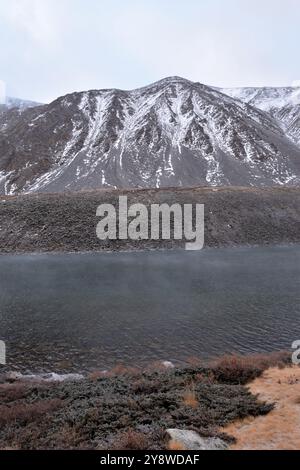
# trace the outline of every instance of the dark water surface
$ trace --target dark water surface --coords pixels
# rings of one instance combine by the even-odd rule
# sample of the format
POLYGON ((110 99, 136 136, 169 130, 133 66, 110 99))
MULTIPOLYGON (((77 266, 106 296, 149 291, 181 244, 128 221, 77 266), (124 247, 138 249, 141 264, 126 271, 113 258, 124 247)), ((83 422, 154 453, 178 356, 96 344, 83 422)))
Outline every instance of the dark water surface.
POLYGON ((128 364, 142 364, 157 360, 184 361, 193 355, 206 358, 228 352, 247 353, 291 348, 292 341, 300 338, 300 246, 287 247, 212 249, 197 252, 157 252, 0 256, 0 339, 7 341, 7 369, 25 372, 65 372, 107 368, 121 362, 128 364))

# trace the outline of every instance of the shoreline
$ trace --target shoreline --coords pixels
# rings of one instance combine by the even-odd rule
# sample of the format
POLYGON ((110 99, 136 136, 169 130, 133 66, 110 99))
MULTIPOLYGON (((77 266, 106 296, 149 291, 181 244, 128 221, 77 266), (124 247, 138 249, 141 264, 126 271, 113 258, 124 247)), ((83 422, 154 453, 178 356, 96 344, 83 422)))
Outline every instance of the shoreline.
MULTIPOLYGON (((53 251, 28 251, 0 252, 0 257, 11 256, 41 256, 45 255, 49 256, 64 255, 89 255, 94 254, 98 255, 107 254, 115 254, 120 253, 124 254, 145 253, 172 253, 177 252, 179 253, 190 252, 184 248, 178 247, 164 248, 166 247, 150 248, 143 247, 139 248, 135 247, 136 248, 112 250, 107 249, 84 251, 65 251, 61 250, 53 251)), ((222 250, 257 249, 262 248, 287 248, 300 246, 300 240, 295 242, 285 243, 271 243, 257 244, 249 245, 251 244, 233 245, 222 245, 214 247, 210 246, 205 246, 200 250, 195 250, 199 252, 203 251, 222 250)))
POLYGON ((132 361, 126 362, 117 360, 109 364, 103 365, 99 369, 94 366, 79 368, 81 367, 43 369, 40 368, 32 369, 28 366, 23 369, 13 367, 9 369, 7 365, 0 366, 0 384, 8 382, 49 383, 78 380, 85 380, 94 374, 103 378, 125 373, 140 375, 154 371, 165 372, 188 369, 196 366, 210 371, 212 366, 225 358, 254 359, 255 361, 264 358, 264 360, 274 362, 274 357, 279 357, 280 361, 283 357, 287 364, 294 350, 282 349, 283 350, 275 349, 270 351, 254 351, 250 352, 234 351, 225 351, 222 353, 205 356, 189 356, 184 358, 168 359, 155 358, 149 361, 136 362, 132 361))

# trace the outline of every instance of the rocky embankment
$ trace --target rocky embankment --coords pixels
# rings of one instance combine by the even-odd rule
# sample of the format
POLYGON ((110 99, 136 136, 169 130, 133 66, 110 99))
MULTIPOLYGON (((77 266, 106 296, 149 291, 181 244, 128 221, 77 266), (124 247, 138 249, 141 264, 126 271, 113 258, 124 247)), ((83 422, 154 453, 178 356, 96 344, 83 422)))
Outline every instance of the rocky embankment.
POLYGON ((138 241, 126 240, 114 240, 100 241, 96 235, 96 226, 100 219, 95 216, 98 205, 108 203, 118 207, 118 199, 120 195, 128 195, 128 204, 139 203, 145 204, 149 208, 151 204, 205 204, 205 247, 248 245, 279 244, 299 243, 300 239, 300 188, 249 188, 229 187, 227 188, 211 188, 128 190, 103 190, 56 194, 39 194, 16 196, 4 196, 0 198, 0 253, 35 252, 58 252, 155 249, 184 247, 185 241, 147 240, 138 241))

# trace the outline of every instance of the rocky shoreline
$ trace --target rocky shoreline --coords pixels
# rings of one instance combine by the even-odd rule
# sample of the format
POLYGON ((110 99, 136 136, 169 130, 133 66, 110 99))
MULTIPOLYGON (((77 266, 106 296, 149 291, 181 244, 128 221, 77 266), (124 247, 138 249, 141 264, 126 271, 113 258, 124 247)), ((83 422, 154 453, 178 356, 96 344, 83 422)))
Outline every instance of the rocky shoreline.
POLYGON ((184 248, 186 240, 144 240, 138 241, 128 240, 99 240, 96 235, 96 227, 99 220, 96 216, 97 206, 106 203, 117 206, 119 195, 128 196, 128 204, 141 203, 148 207, 152 204, 205 204, 205 247, 247 246, 300 243, 300 188, 293 187, 255 188, 230 187, 226 188, 182 188, 126 190, 106 190, 71 192, 56 194, 37 194, 0 197, 0 253, 65 252, 121 251, 184 248))

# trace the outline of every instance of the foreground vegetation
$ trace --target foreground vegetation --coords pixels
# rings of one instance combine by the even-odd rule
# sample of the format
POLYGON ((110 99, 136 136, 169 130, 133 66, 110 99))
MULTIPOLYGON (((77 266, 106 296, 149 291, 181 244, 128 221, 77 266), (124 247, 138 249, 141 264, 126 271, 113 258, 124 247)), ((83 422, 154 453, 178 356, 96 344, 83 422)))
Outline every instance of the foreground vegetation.
POLYGON ((266 356, 255 356, 249 357, 229 356, 219 359, 209 366, 203 367, 198 360, 191 361, 191 365, 181 369, 161 369, 157 366, 143 371, 118 367, 107 374, 95 371, 83 380, 75 382, 51 383, 16 381, 3 381, 0 385, 0 448, 5 449, 126 449, 164 449, 169 446, 165 430, 169 428, 196 430, 202 436, 218 436, 232 443, 234 439, 229 435, 220 433, 219 429, 239 419, 265 415, 273 409, 273 404, 262 402, 245 387, 248 382, 262 375, 263 371, 272 365, 287 366, 290 357, 284 353, 266 356))

